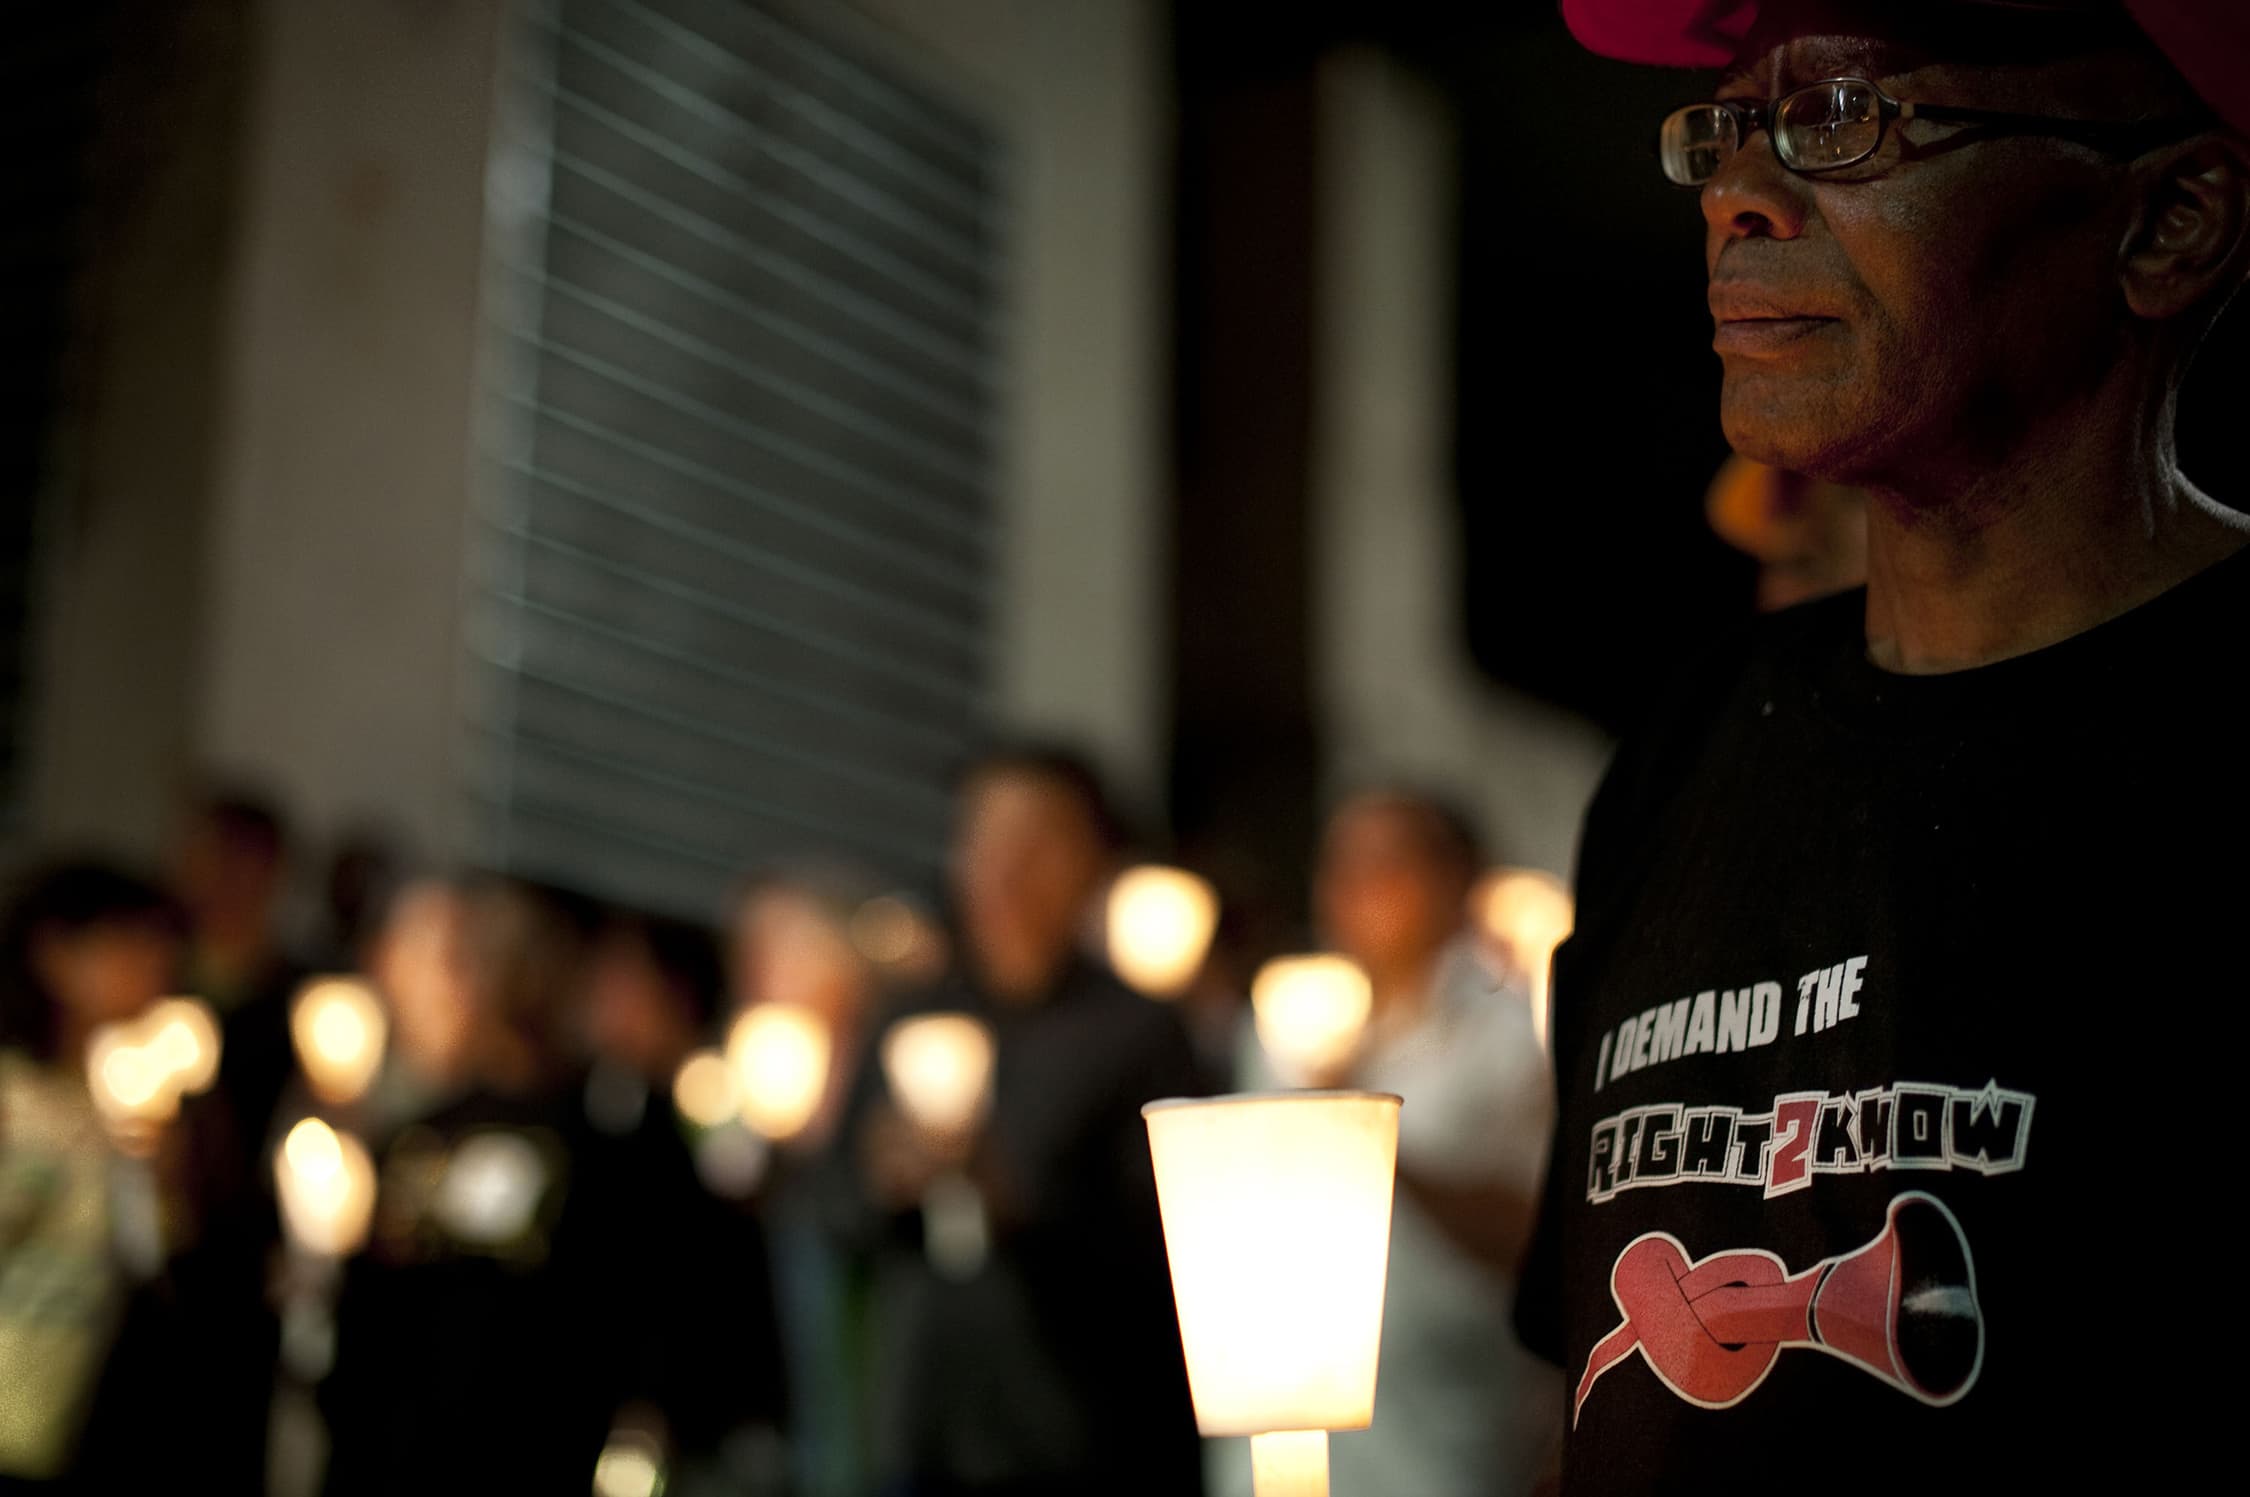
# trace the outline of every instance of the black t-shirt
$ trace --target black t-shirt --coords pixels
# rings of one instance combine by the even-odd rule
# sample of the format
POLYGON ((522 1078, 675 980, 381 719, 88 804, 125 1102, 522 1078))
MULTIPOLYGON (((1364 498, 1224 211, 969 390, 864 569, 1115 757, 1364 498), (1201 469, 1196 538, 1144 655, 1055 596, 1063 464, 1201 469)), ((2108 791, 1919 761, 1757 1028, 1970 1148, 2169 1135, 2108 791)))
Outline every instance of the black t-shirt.
POLYGON ((2240 1055, 2249 788, 2237 765, 2237 718, 2250 658, 2250 552, 2115 620, 2036 654, 1949 676, 1900 678, 1866 662, 1858 592, 1766 619, 1726 663, 1696 673, 1661 730, 1624 750, 1588 816, 1577 934, 1557 956, 1554 1033, 1560 1119, 1544 1212, 1518 1304, 1526 1339, 1565 1367, 1573 1418, 1565 1456, 1565 1492, 2019 1490, 2056 1480, 2168 1490, 2232 1444, 2239 1305, 2228 1170, 2240 1155, 2228 1068, 2240 1055))

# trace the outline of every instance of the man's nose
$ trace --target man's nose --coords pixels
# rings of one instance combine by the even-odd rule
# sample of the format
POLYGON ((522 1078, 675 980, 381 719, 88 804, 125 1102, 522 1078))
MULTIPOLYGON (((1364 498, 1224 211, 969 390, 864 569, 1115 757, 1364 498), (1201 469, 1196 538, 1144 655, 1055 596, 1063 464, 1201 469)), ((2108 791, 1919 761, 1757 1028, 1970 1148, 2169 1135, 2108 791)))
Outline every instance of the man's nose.
POLYGON ((1730 240, 1750 238, 1792 239, 1802 233, 1811 210, 1810 183, 1783 167, 1774 151, 1769 134, 1762 128, 1750 132, 1700 191, 1700 207, 1706 221, 1709 258, 1715 260, 1720 249, 1730 240))

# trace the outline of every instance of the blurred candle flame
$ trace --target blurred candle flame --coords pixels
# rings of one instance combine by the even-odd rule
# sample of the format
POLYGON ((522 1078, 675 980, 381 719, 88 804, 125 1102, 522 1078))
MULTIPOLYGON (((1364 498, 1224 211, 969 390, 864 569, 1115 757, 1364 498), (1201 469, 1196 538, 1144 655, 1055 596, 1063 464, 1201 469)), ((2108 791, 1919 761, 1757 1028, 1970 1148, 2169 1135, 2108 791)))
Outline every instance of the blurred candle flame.
POLYGON ((301 989, 292 1006, 290 1029, 299 1064, 316 1096, 330 1105, 347 1106, 365 1094, 381 1066, 388 1030, 386 1015, 370 984, 353 977, 325 977, 310 982, 301 989))
POLYGON ((151 1007, 143 1023, 160 1062, 183 1094, 197 1094, 209 1088, 216 1079, 221 1048, 220 1030, 211 1008, 198 999, 174 996, 163 999, 151 1007))
POLYGON ((1256 1032, 1269 1057, 1286 1078, 1299 1084, 1330 1077, 1348 1064, 1356 1052, 1372 1010, 1372 990, 1365 972, 1346 957, 1322 954, 1275 958, 1259 970, 1252 984, 1252 1001, 1256 1032))
POLYGON ((682 1064, 675 1076, 673 1094, 676 1110, 692 1124, 703 1129, 718 1128, 735 1116, 738 1105, 734 1074, 723 1054, 711 1048, 693 1052, 682 1064))
POLYGON ((660 1449, 654 1439, 638 1432, 621 1431, 614 1434, 597 1459, 593 1481, 593 1497, 656 1497, 663 1489, 664 1470, 660 1449))
POLYGON ((744 1012, 729 1032, 726 1057, 743 1122, 762 1136, 777 1142, 795 1137, 811 1122, 825 1096, 831 1057, 831 1036, 827 1024, 812 1010, 792 1003, 758 1003, 744 1012))
POLYGON ((883 1039, 881 1064, 892 1095, 909 1119, 928 1133, 963 1135, 975 1126, 988 1102, 994 1051, 993 1035, 983 1022, 967 1014, 928 1014, 900 1021, 883 1039))
POLYGON ((1575 911, 1570 889, 1559 879, 1539 869, 1500 868, 1485 876, 1471 898, 1476 925, 1507 967, 1526 981, 1531 993, 1535 1030, 1543 1049, 1547 1042, 1551 975, 1554 953, 1574 929, 1575 911))
POLYGON ((90 1036, 85 1057, 89 1090, 103 1118, 119 1135, 135 1135, 170 1120, 177 1112, 181 1097, 208 1089, 217 1076, 222 1040, 217 1022, 209 1007, 195 998, 173 997, 160 1001, 134 1019, 101 1025, 90 1036))
POLYGON ((374 1204, 375 1184, 372 1161, 364 1145, 351 1134, 338 1132, 318 1118, 307 1117, 292 1127, 278 1150, 275 1163, 276 1183, 285 1227, 292 1243, 303 1251, 322 1257, 344 1257, 358 1250, 365 1242, 374 1204))
POLYGON ((1124 981, 1148 996, 1165 999, 1181 996, 1199 975, 1216 928, 1220 902, 1209 882, 1183 869, 1144 864, 1124 871, 1113 883, 1107 905, 1107 942, 1111 966, 1124 981))

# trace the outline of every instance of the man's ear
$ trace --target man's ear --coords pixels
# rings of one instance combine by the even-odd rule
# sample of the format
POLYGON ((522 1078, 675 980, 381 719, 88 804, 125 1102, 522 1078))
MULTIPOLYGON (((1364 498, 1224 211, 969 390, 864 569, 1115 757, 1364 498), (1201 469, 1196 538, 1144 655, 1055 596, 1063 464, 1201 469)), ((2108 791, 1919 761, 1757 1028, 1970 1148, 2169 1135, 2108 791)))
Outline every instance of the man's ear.
POLYGON ((2143 206, 2125 245, 2121 271, 2122 288, 2131 311, 2145 319, 2162 322, 2184 315, 2213 296, 2231 293, 2250 269, 2250 144, 2228 132, 2213 131, 2151 156, 2142 164, 2143 206))

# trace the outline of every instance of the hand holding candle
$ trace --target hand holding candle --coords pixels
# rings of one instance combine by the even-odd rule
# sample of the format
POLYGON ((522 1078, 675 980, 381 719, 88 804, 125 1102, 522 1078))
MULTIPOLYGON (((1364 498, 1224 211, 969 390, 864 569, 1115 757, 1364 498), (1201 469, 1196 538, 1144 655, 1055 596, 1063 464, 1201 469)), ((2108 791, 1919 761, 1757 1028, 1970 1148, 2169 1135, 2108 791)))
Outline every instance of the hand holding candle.
POLYGON ((930 1014, 900 1021, 883 1039, 881 1062, 892 1096, 919 1138, 921 1152, 938 1168, 924 1183, 922 1206, 926 1250, 933 1267, 949 1277, 968 1279, 983 1265, 989 1246, 989 1227, 982 1197, 965 1172, 976 1129, 990 1103, 994 1050, 992 1031, 981 1021, 967 1014, 930 1014))

